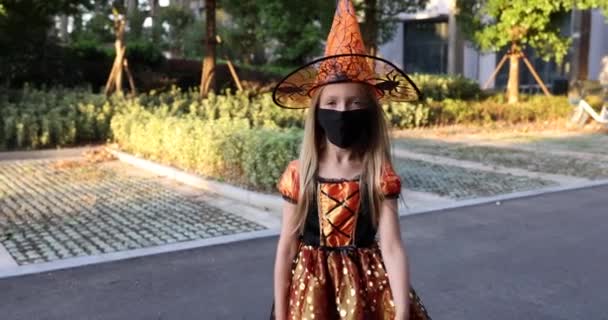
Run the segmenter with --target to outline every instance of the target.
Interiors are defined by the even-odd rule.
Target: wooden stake
[[[505,54],[494,71],[490,77],[483,86],[482,88],[485,89],[487,89],[490,83],[496,76],[501,68],[507,60],[508,56],[508,54]]]
[[[237,73],[231,61],[225,53],[224,58],[227,62],[228,67],[232,77],[237,86],[238,91],[242,91],[243,89],[239,78]],[[220,36],[216,34],[215,38],[217,44],[222,44],[222,40]]]
[[[120,94],[122,94],[122,87],[123,61],[125,49],[119,41],[120,40],[117,40],[115,46],[116,48],[116,52],[120,52],[120,54],[118,54],[116,58],[117,62],[117,66],[114,83],[115,82],[116,91]]]
[[[121,94],[122,94],[122,77],[123,67],[128,79],[132,94],[135,95],[136,91],[134,81],[131,73],[128,67],[128,63],[125,57],[126,51],[126,47],[124,43],[124,35],[126,22],[124,18],[119,15],[118,11],[114,7],[113,11],[114,17],[114,26],[116,38],[115,43],[115,48],[116,54],[110,74],[106,83],[105,92],[106,95],[110,95],[114,90]]]
[[[551,96],[551,94],[546,87],[544,83],[535,70],[527,58],[522,51],[521,55],[526,65],[534,77],[535,79],[542,89],[546,96]]]
[[[228,67],[233,78],[236,84],[239,91],[242,91],[243,89],[242,85],[233,65],[230,60],[226,57]]]
[[[128,65],[127,59],[124,59],[123,66],[124,64],[124,69],[128,79],[131,90],[131,93],[134,98],[137,94],[137,91],[134,82],[134,80],[130,71]]]

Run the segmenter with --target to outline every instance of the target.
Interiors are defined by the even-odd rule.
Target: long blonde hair
[[[368,99],[372,104],[368,107],[371,111],[371,129],[369,133],[369,143],[360,150],[356,150],[363,162],[363,169],[360,177],[361,195],[360,199],[367,197],[373,224],[377,226],[380,205],[384,198],[381,188],[381,180],[384,166],[391,165],[390,146],[387,122],[384,111],[373,93],[372,88],[367,87]],[[315,180],[319,164],[319,157],[326,142],[325,136],[322,129],[317,122],[317,114],[322,88],[316,91],[306,117],[303,140],[299,157],[299,200],[296,207],[296,231],[301,232],[303,229],[307,213],[314,198],[316,185]]]

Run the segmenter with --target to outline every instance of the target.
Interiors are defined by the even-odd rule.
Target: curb
[[[12,161],[25,160],[48,159],[54,159],[77,158],[81,157],[83,152],[94,149],[99,147],[99,145],[86,145],[88,146],[69,148],[37,150],[11,151],[4,151],[0,152],[0,161]]]
[[[211,192],[227,198],[235,200],[255,207],[273,211],[281,212],[282,208],[282,200],[280,196],[263,194],[215,181],[203,178],[195,174],[191,174],[169,166],[159,164],[107,147],[105,148],[120,160],[140,168],[175,180],[179,182]],[[399,210],[399,216],[403,217],[413,215],[477,205],[512,200],[537,196],[552,193],[569,191],[600,186],[608,185],[608,179],[586,182],[577,183],[565,186],[557,186],[487,197],[456,201],[445,205],[410,210],[405,207]],[[403,192],[407,205],[407,194],[408,190],[404,188]]]
[[[405,210],[405,212],[400,211],[400,216],[406,216],[447,210],[478,205],[487,204],[494,202],[498,205],[503,201],[515,200],[539,196],[546,194],[558,193],[603,186],[608,186],[608,179],[605,179],[587,183],[583,183],[567,186],[560,186],[544,188],[527,191],[516,192],[502,195],[458,201],[450,204],[423,209],[418,209],[409,211]]]
[[[531,178],[548,180],[562,184],[574,184],[587,183],[593,181],[587,178],[544,172],[531,171],[520,168],[508,167],[501,165],[491,165],[480,162],[459,159],[423,153],[419,153],[408,151],[402,148],[395,148],[393,151],[395,157],[401,159],[411,159],[423,161],[436,164],[453,166],[480,171],[511,175],[523,176]]]
[[[266,210],[281,212],[282,208],[282,197],[275,195],[264,194],[248,190],[228,184],[204,178],[196,174],[189,173],[173,167],[153,162],[109,147],[105,147],[107,151],[114,155],[121,161],[137,167],[174,180],[187,185],[205,190],[211,193],[217,194],[227,198]]]
[[[76,257],[41,263],[18,266],[4,269],[0,269],[0,279],[12,277],[54,271],[83,266],[115,261],[173,252],[231,243],[260,238],[275,236],[279,234],[278,230],[267,230],[255,231],[223,236],[162,245],[123,251],[112,252],[99,255]]]

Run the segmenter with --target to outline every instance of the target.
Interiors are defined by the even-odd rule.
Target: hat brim
[[[397,101],[410,102],[422,99],[420,91],[411,79],[399,68],[389,61],[381,58],[363,54],[340,54],[317,59],[295,70],[282,79],[273,90],[273,101],[282,108],[299,109],[310,107],[311,100],[315,90],[323,86],[334,83],[351,82],[357,82],[367,84],[373,87],[379,102]],[[362,72],[340,77],[329,77],[323,80],[319,80],[319,73],[322,65],[333,64],[340,66],[346,56],[366,61],[371,69],[371,72]]]

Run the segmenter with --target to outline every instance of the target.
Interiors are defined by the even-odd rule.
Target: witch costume
[[[334,319],[371,320],[395,320],[395,307],[382,255],[376,240],[377,229],[372,220],[372,209],[366,197],[360,197],[360,179],[330,179],[315,176],[315,194],[310,204],[299,240],[298,252],[292,264],[287,313],[288,319],[299,320],[330,320]],[[365,54],[365,49],[352,3],[348,0],[339,0],[323,58],[314,61],[288,75],[278,84],[273,93],[274,103],[285,108],[309,108],[313,91],[326,84],[341,82],[358,82],[371,85],[379,101],[414,101],[420,98],[420,91],[405,73],[388,61]],[[279,191],[285,200],[295,204],[299,196],[299,163],[295,159],[287,166],[277,185]],[[401,190],[400,178],[390,166],[383,166],[381,182],[381,191],[385,199],[398,198]],[[431,319],[414,289],[410,287],[410,320]],[[274,320],[274,304],[270,318]]]

